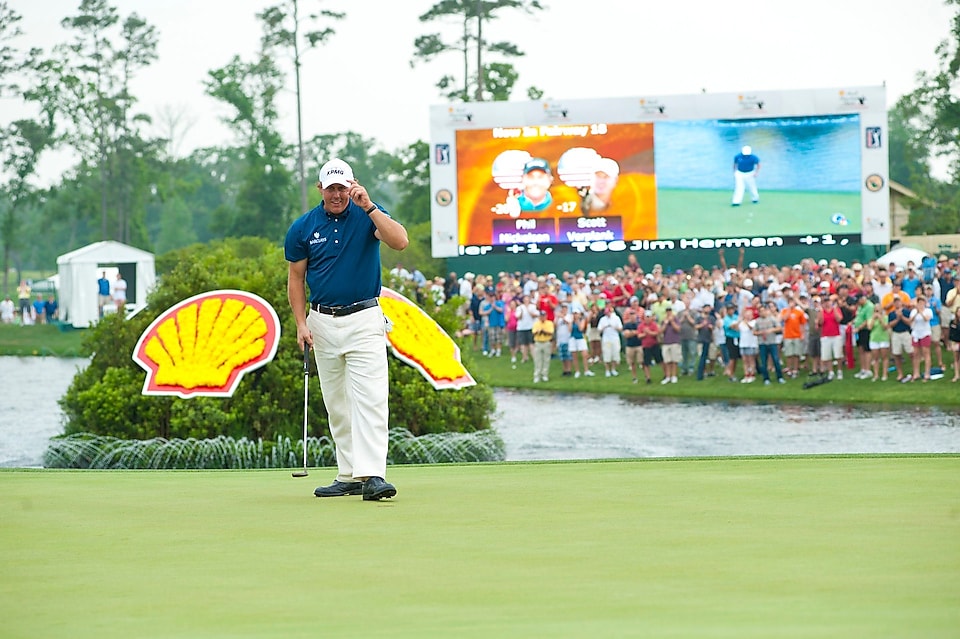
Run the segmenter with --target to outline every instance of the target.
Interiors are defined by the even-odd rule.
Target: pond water
[[[604,396],[496,389],[497,412],[493,423],[506,444],[508,461],[699,456],[871,453],[960,453],[960,413],[931,408],[884,410],[842,406],[806,406],[665,401],[609,395]],[[0,467],[39,467],[50,437],[62,434],[64,417],[56,401],[64,394],[73,376],[87,364],[87,360],[44,357],[0,357]]]
[[[843,406],[811,406],[651,400],[645,398],[502,390],[496,392],[498,414],[495,425],[505,442],[509,460],[540,460],[750,455],[840,454],[853,453],[931,453],[960,452],[960,414],[933,408],[889,410]]]
[[[57,403],[67,389],[74,375],[88,364],[88,360],[84,358],[28,357],[6,357],[0,357],[0,386],[2,390],[0,404],[0,467],[29,467],[40,466],[49,438],[63,433],[64,416]]]

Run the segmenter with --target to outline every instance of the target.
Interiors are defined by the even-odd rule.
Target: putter
[[[307,445],[308,413],[309,377],[309,346],[305,341],[304,346],[303,368],[304,374],[304,402],[303,425],[303,469],[292,473],[292,477],[304,477],[308,476],[307,463]]]

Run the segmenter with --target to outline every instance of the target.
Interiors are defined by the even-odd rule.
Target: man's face
[[[593,175],[593,183],[591,189],[592,193],[605,200],[609,199],[609,197],[617,183],[618,177],[610,175],[602,171],[596,171]]]
[[[532,201],[539,202],[545,199],[548,190],[552,183],[553,179],[552,175],[540,170],[532,170],[523,175],[522,181],[523,190],[526,196]]]
[[[350,201],[348,193],[348,187],[341,184],[332,184],[321,191],[323,195],[324,209],[329,213],[336,215],[342,213],[347,207]]]

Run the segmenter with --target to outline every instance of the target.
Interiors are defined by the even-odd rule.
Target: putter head
[[[308,471],[306,470],[299,470],[301,471],[296,471],[292,473],[292,477],[304,477],[308,476]]]

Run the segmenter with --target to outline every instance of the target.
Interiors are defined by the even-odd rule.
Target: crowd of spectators
[[[457,295],[464,299],[461,338],[486,357],[509,356],[514,367],[531,364],[534,383],[548,380],[558,360],[561,376],[630,375],[634,383],[676,384],[682,377],[699,380],[719,374],[739,383],[785,383],[803,374],[842,379],[845,373],[860,380],[912,382],[939,379],[949,367],[956,382],[960,368],[960,288],[954,284],[958,261],[943,254],[917,265],[804,258],[794,265],[743,263],[743,250],[736,265],[728,265],[721,250],[717,266],[665,271],[659,263],[644,270],[632,254],[624,266],[608,271],[547,273],[451,274],[423,282],[421,297],[429,296],[438,304]]]
[[[51,295],[45,300],[39,293],[31,303],[32,289],[28,281],[23,280],[17,288],[18,299],[16,305],[9,295],[0,300],[0,323],[7,324],[17,324],[21,326],[29,326],[37,324],[55,323],[58,313],[58,304],[55,296]]]

